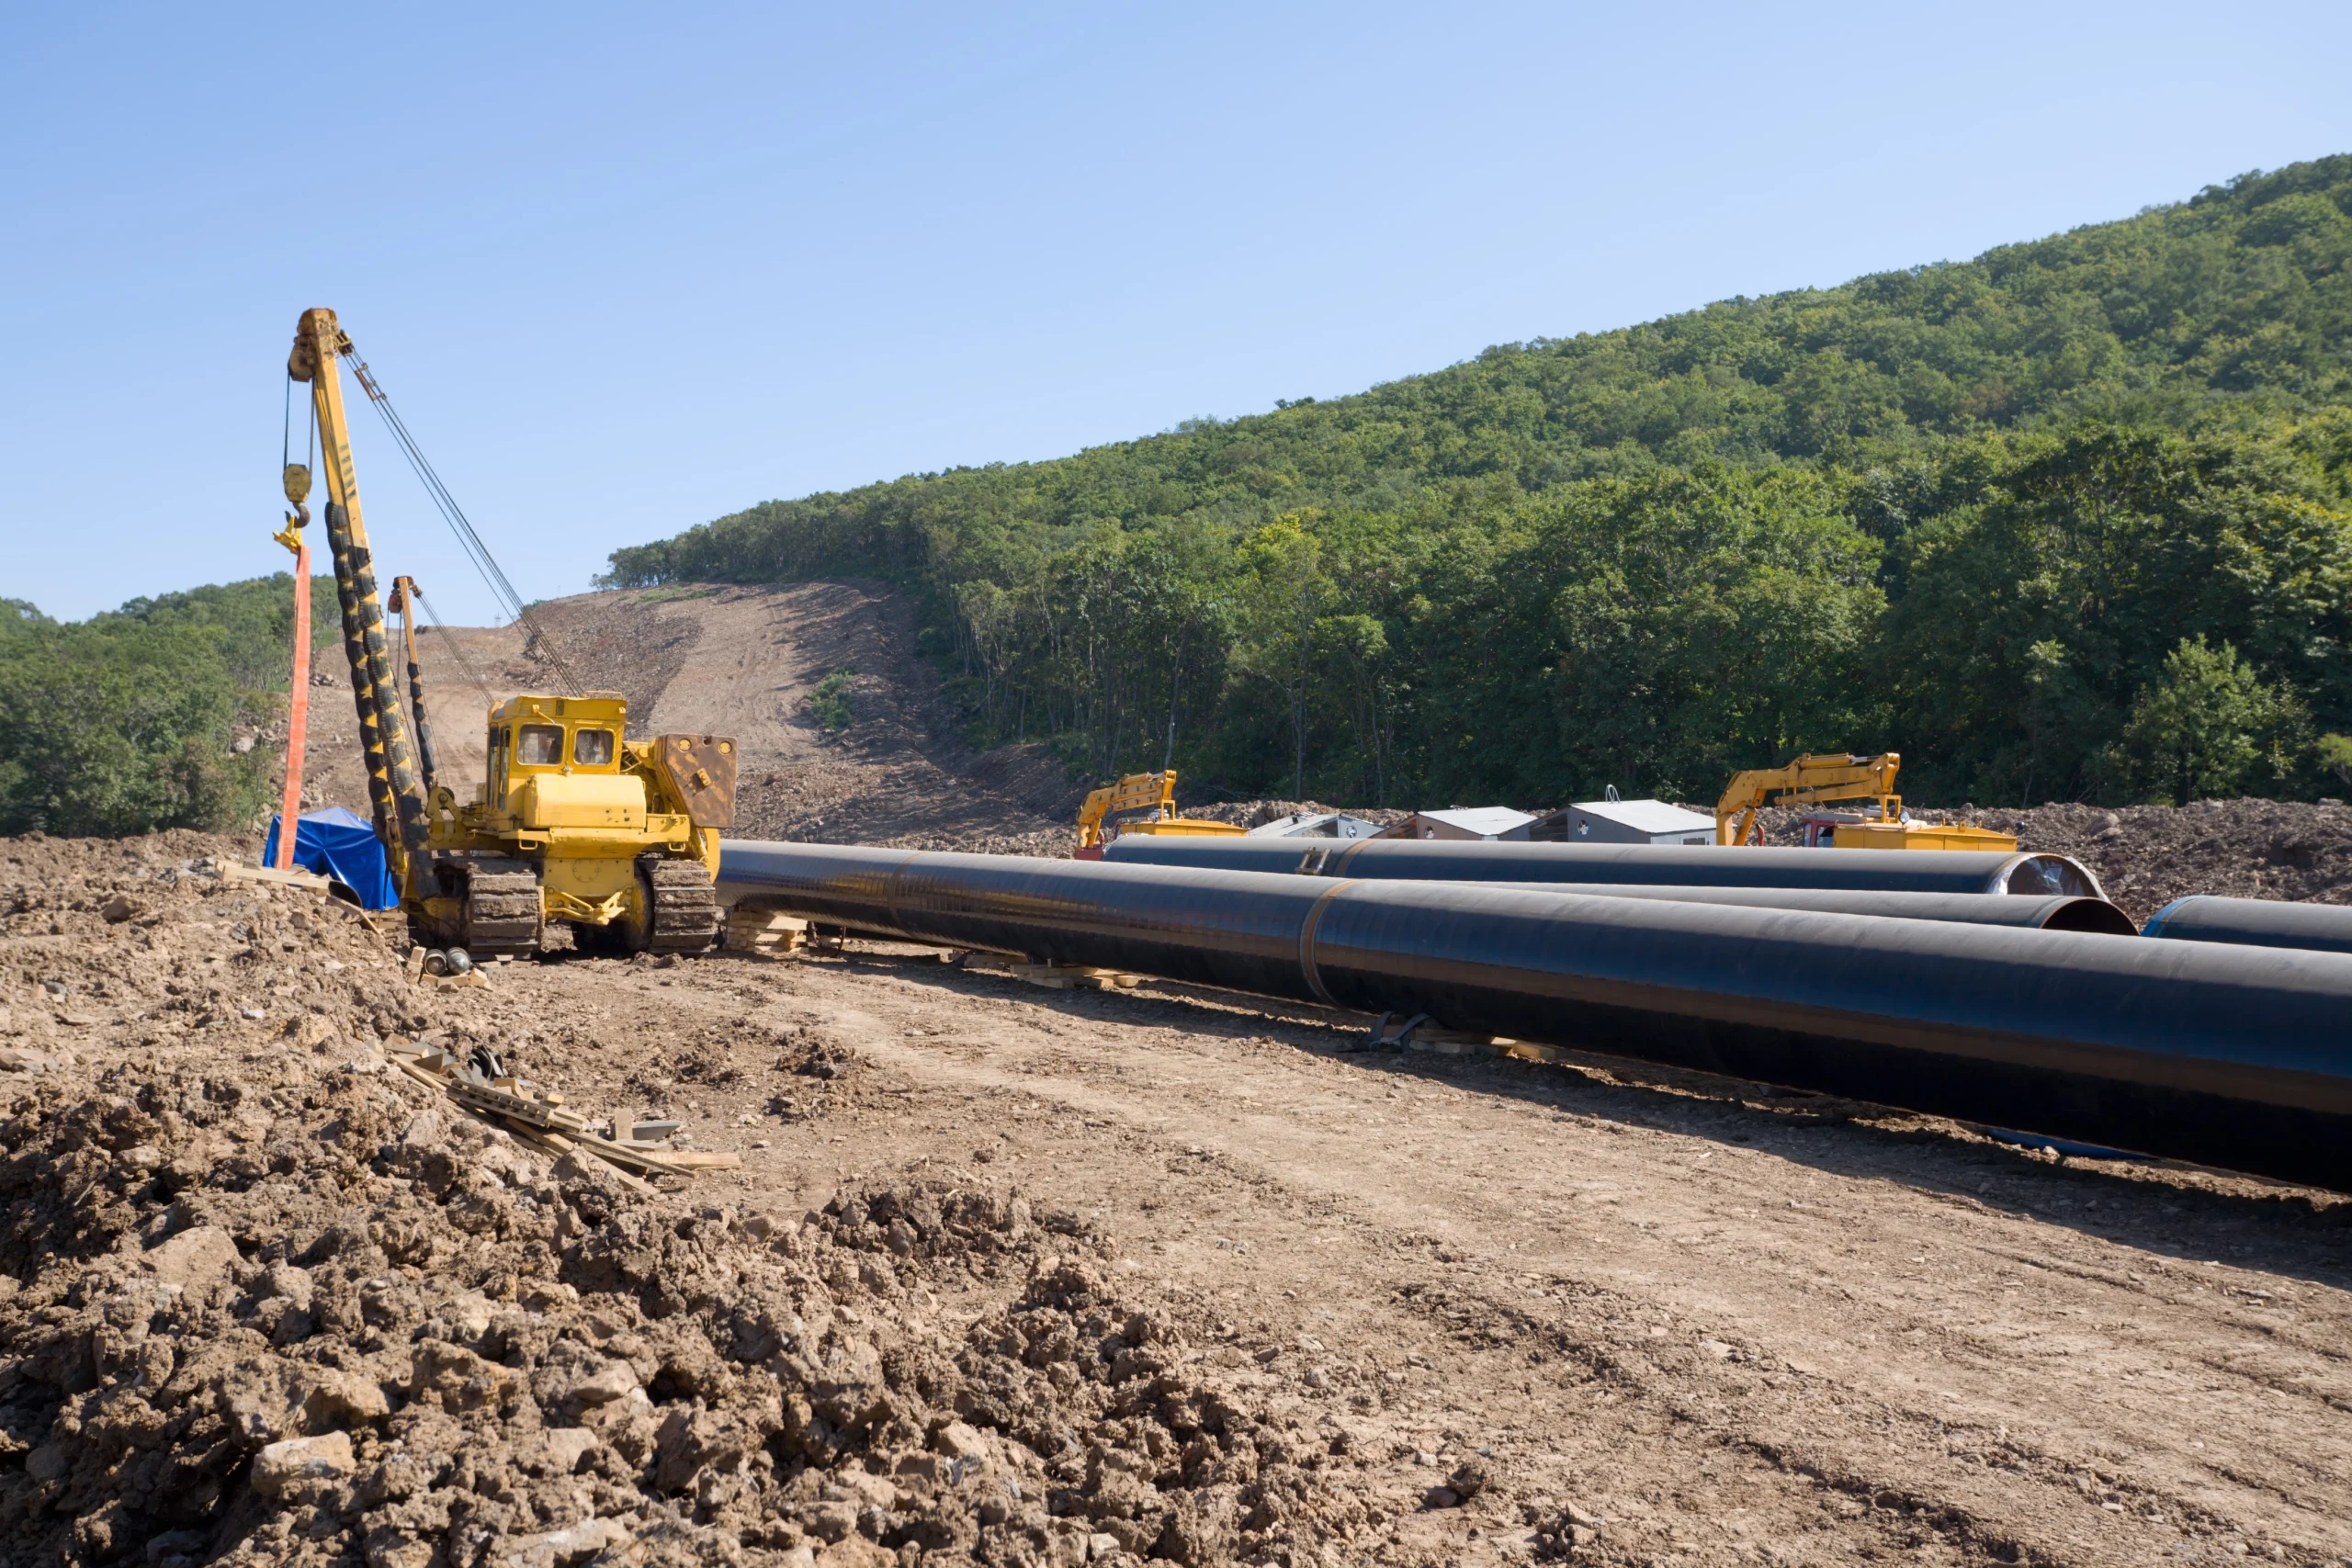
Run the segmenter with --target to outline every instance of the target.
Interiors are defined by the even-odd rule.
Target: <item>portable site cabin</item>
[[[1530,836],[1529,828],[1539,819],[1533,815],[1505,807],[1486,807],[1418,811],[1408,819],[1403,836],[1425,840],[1526,840]]]
[[[1313,837],[1351,840],[1379,837],[1385,831],[1378,824],[1342,813],[1297,813],[1250,829],[1250,836],[1280,837]]]
[[[1536,821],[1528,836],[1542,841],[1709,845],[1714,843],[1714,819],[1656,799],[1625,801],[1611,799],[1569,805]]]

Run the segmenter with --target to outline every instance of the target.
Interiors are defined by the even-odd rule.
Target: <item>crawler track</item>
[[[708,872],[699,861],[685,859],[655,859],[641,873],[650,891],[652,918],[647,944],[653,953],[695,953],[713,945],[718,933],[719,912]]]
[[[541,929],[541,897],[537,874],[525,863],[508,858],[476,862],[467,874],[461,943],[475,957],[532,953],[537,950]]]

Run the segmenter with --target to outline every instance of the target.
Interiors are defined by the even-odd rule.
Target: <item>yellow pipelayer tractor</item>
[[[316,308],[302,313],[288,364],[289,378],[310,385],[329,499],[324,508],[374,818],[413,934],[431,946],[461,946],[476,957],[537,952],[549,923],[570,924],[588,945],[625,951],[698,951],[715,941],[719,916],[713,893],[720,829],[731,824],[737,760],[732,740],[714,736],[667,735],[635,741],[626,738],[627,703],[618,693],[515,696],[489,712],[487,777],[468,803],[446,786],[421,787],[411,757],[408,723],[394,679],[352,463],[336,358],[349,355],[370,397],[382,397],[331,310]],[[308,523],[309,469],[288,466],[288,537]],[[422,700],[412,655],[411,694]]]

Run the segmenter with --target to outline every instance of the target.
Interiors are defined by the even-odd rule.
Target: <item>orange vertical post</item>
[[[278,869],[292,869],[300,813],[307,718],[307,695],[311,682],[311,605],[310,553],[307,543],[297,545],[295,574],[295,615],[289,711],[289,728],[276,864]]]

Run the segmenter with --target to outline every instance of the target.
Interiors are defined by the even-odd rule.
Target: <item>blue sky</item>
[[[961,464],[1035,457],[1437,368],[1495,343],[1613,327],[1737,294],[1826,284],[2124,215],[2248,170],[2352,149],[2352,7],[2338,5],[1708,6],[669,6],[436,5],[390,6],[16,5],[0,46],[0,592],[75,618],[137,595],[274,570],[283,356],[302,307],[334,307],[435,464],[526,595],[579,591],[608,553],[758,501]],[[489,619],[492,603],[365,408],[354,415],[362,491],[383,566],[416,575],[446,614]]]

